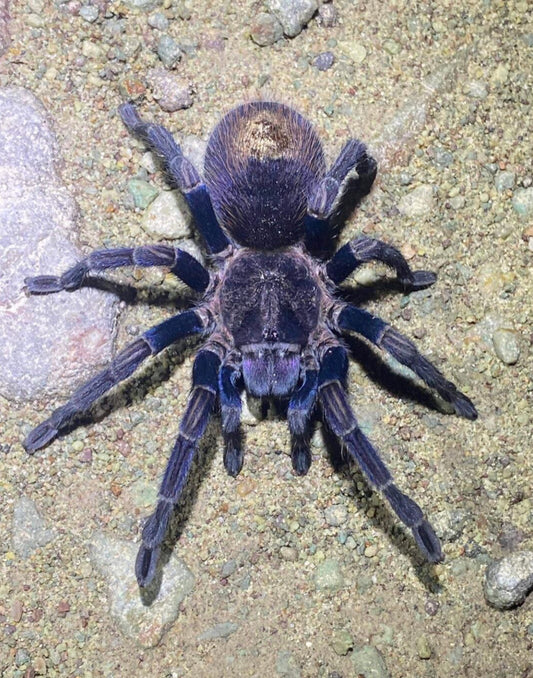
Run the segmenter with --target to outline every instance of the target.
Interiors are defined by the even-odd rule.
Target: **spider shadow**
[[[360,482],[364,487],[363,496],[359,495],[354,496],[354,500],[377,531],[385,533],[398,551],[409,558],[412,567],[417,577],[427,590],[434,594],[442,591],[443,587],[436,574],[434,564],[425,561],[416,546],[410,533],[397,520],[379,494],[371,487],[363,473],[351,459],[344,453],[340,444],[336,437],[324,426],[321,430],[329,460],[334,470],[348,480],[354,487]],[[375,496],[379,497],[380,505],[376,506],[373,500]],[[371,508],[375,510],[369,516],[367,511]]]
[[[129,306],[140,305],[147,305],[159,307],[168,307],[175,311],[189,307],[195,300],[195,295],[189,293],[185,290],[168,289],[163,286],[155,287],[149,284],[139,284],[133,285],[105,277],[101,276],[87,276],[84,281],[83,287],[97,290],[112,294],[120,300]]]

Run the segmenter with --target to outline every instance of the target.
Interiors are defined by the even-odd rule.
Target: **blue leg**
[[[201,179],[197,171],[189,160],[183,156],[181,149],[172,137],[171,133],[162,126],[144,122],[138,114],[134,106],[130,102],[119,106],[119,112],[125,125],[131,133],[144,141],[163,161],[170,184],[181,190],[191,210],[198,228],[205,240],[208,250],[212,253],[220,253],[231,243],[219,225],[215,215],[207,188]]]
[[[299,475],[305,475],[308,471],[311,464],[311,453],[309,447],[309,423],[316,403],[318,379],[318,371],[314,369],[308,369],[305,373],[303,382],[299,389],[293,394],[289,402],[287,414],[289,427],[292,437],[291,457],[294,471]]]
[[[70,400],[64,405],[54,411],[50,417],[35,428],[29,433],[23,444],[26,450],[31,453],[45,446],[57,437],[61,430],[66,428],[77,414],[84,412],[97,400],[116,385],[130,376],[146,358],[157,353],[176,341],[186,336],[203,332],[206,328],[200,316],[193,309],[182,313],[150,329],[139,338],[116,355],[108,367],[75,391]]]
[[[80,288],[90,273],[127,266],[136,266],[145,267],[158,266],[167,267],[186,284],[195,291],[202,292],[206,290],[210,280],[209,272],[192,256],[183,250],[166,245],[157,244],[132,248],[125,247],[95,251],[60,276],[42,275],[25,279],[26,290],[31,294],[45,294],[57,292],[64,290],[72,291]]]
[[[377,172],[377,165],[374,159],[368,154],[365,144],[356,139],[351,139],[346,143],[338,157],[329,171],[308,199],[308,212],[304,222],[306,247],[313,254],[319,254],[325,251],[331,238],[330,223],[330,218],[335,207],[342,195],[346,180],[351,178],[350,189],[359,199],[369,192]]]
[[[224,456],[224,465],[228,474],[234,477],[238,475],[242,468],[243,462],[243,454],[240,435],[241,401],[237,382],[240,376],[240,370],[230,363],[226,363],[222,367],[219,374],[219,386],[222,426],[225,445]]]
[[[412,290],[421,289],[432,285],[436,280],[436,275],[429,271],[412,271],[402,254],[395,248],[381,241],[364,236],[360,236],[341,247],[326,265],[326,272],[329,278],[336,284],[340,283],[362,264],[372,261],[382,262],[395,270],[399,281],[408,288]]]
[[[420,507],[411,499],[400,491],[393,481],[392,476],[374,448],[359,428],[354,415],[349,405],[343,385],[347,367],[346,351],[341,347],[335,347],[327,350],[322,360],[319,376],[319,398],[325,419],[329,427],[345,446],[348,453],[373,485],[384,495],[402,522],[412,530],[416,543],[429,562],[440,562],[443,558],[440,543],[430,523],[426,520]]]
[[[192,389],[185,412],[180,425],[179,434],[168,462],[160,488],[157,506],[153,514],[148,519],[142,531],[142,544],[139,550],[136,562],[136,576],[140,586],[148,586],[154,576],[160,552],[161,545],[164,539],[172,513],[185,485],[193,461],[195,457],[198,443],[204,432],[217,397],[218,385],[218,373],[221,361],[218,355],[210,350],[205,349],[198,353],[193,366]]]
[[[477,419],[477,412],[475,407],[468,397],[459,391],[454,384],[447,380],[432,363],[420,354],[413,343],[381,319],[363,310],[347,304],[338,315],[337,322],[339,330],[347,330],[356,332],[378,347],[386,351],[399,362],[408,367],[428,386],[436,391],[443,399],[451,404],[457,414],[471,420]]]

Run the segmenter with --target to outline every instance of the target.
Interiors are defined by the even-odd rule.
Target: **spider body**
[[[476,419],[474,404],[421,355],[410,341],[379,318],[338,298],[334,288],[359,266],[373,259],[391,266],[406,289],[420,289],[436,282],[433,272],[412,271],[398,249],[362,235],[346,244],[329,260],[324,258],[332,239],[332,221],[348,181],[361,196],[369,192],[377,168],[362,142],[350,139],[328,171],[318,136],[305,118],[287,106],[269,102],[253,102],[234,108],[218,123],[209,140],[204,165],[205,182],[164,127],[143,122],[131,103],[120,108],[123,123],[161,158],[170,184],[179,188],[187,200],[213,263],[210,271],[181,249],[162,244],[96,251],[60,276],[39,276],[25,280],[30,294],[43,294],[80,288],[89,272],[131,265],[167,267],[202,297],[195,308],[179,313],[145,332],[116,356],[109,367],[77,390],[70,400],[30,433],[24,443],[29,453],[43,447],[69,426],[74,417],[131,374],[146,359],[187,335],[204,335],[205,341],[194,361],[191,392],[161,485],[157,507],[145,524],[135,570],[139,584],[145,587],[153,579],[170,518],[184,486],[200,440],[215,405],[219,403],[225,444],[224,465],[233,477],[242,469],[243,454],[239,432],[242,388],[254,396],[281,398],[287,402],[287,419],[292,439],[291,462],[296,473],[305,475],[311,464],[309,440],[313,414],[320,407],[325,422],[369,480],[384,495],[400,519],[410,528],[425,559],[434,562],[443,559],[439,540],[417,504],[399,490],[375,449],[360,430],[344,390],[348,356],[341,335],[353,331],[409,368],[465,418]]]

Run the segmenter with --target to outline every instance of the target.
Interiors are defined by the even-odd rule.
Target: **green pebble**
[[[432,650],[429,644],[427,637],[423,635],[418,638],[417,643],[417,650],[419,658],[425,660],[430,659],[432,654]]]
[[[352,638],[349,632],[345,630],[336,630],[333,634],[331,645],[335,653],[341,656],[345,656],[353,647],[354,643]]]
[[[142,179],[131,179],[128,183],[128,189],[133,199],[135,207],[144,210],[152,203],[159,193],[158,189]]]

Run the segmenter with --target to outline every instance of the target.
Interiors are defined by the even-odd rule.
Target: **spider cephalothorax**
[[[308,121],[286,105],[257,101],[237,107],[222,118],[210,137],[205,158],[205,183],[165,128],[142,121],[131,103],[120,108],[123,123],[161,158],[170,184],[179,188],[185,196],[212,262],[210,271],[185,251],[163,244],[95,251],[61,276],[38,276],[25,281],[30,294],[43,294],[80,288],[89,272],[130,265],[167,267],[201,297],[195,308],[176,315],[150,329],[116,356],[109,367],[75,392],[69,401],[29,434],[24,445],[30,453],[50,443],[73,419],[119,382],[129,377],[145,359],[188,335],[205,335],[205,340],[194,362],[191,393],[161,485],[157,507],[144,526],[136,568],[138,583],[145,587],[153,578],[170,517],[184,487],[199,442],[215,404],[219,402],[225,443],[224,464],[230,475],[237,476],[244,462],[239,433],[242,388],[254,396],[282,398],[287,402],[287,419],[292,438],[291,460],[296,474],[306,474],[311,462],[309,439],[312,417],[318,406],[326,423],[371,482],[386,497],[396,514],[413,532],[417,544],[429,562],[442,560],[441,544],[419,506],[397,488],[381,458],[359,428],[346,396],[347,353],[340,336],[353,331],[409,368],[465,418],[476,419],[474,404],[421,355],[410,341],[379,318],[336,297],[334,288],[359,266],[374,259],[391,266],[406,289],[420,289],[436,282],[433,272],[412,271],[398,249],[362,235],[346,244],[329,260],[323,260],[332,239],[332,219],[348,179],[361,196],[370,190],[377,168],[362,142],[350,139],[328,171],[319,139]]]

